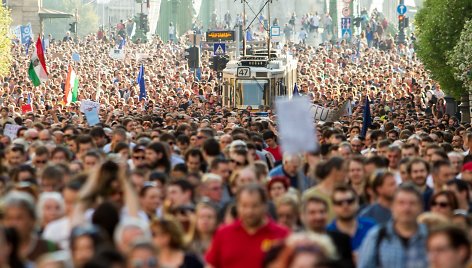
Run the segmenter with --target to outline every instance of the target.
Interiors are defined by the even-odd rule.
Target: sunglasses
[[[146,158],[143,156],[133,156],[133,159],[138,160],[143,160]]]
[[[431,204],[432,207],[437,206],[442,207],[440,208],[445,208],[449,207],[449,204],[446,202],[439,202],[433,201]]]
[[[356,200],[356,198],[352,197],[352,198],[340,200],[333,200],[333,204],[337,206],[341,206],[345,204],[348,205],[352,205]]]
[[[238,166],[245,166],[245,163],[238,162],[237,160],[231,159],[230,162],[237,165]]]

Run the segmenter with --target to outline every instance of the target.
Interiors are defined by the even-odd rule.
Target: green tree
[[[453,67],[447,64],[447,56],[457,43],[465,23],[468,19],[472,18],[472,1],[468,0],[426,0],[422,9],[417,14],[415,18],[417,41],[417,54],[431,74],[434,79],[438,81],[443,89],[448,93],[457,97],[463,92],[464,88],[462,82],[455,77]]]
[[[9,10],[2,5],[0,5],[0,77],[8,74],[10,70],[10,67],[12,59],[11,50],[10,28],[11,24],[11,19]]]
[[[92,33],[98,32],[98,26],[99,20],[98,16],[95,11],[93,4],[83,5],[81,0],[43,0],[43,7],[74,14],[76,9],[77,9],[79,17],[79,22],[77,26],[79,35],[82,36]],[[70,29],[69,23],[75,22],[75,17],[70,19],[52,19],[45,22],[45,30],[46,34],[51,34],[57,38],[63,36]]]
[[[472,19],[467,21],[461,33],[460,38],[453,50],[448,55],[448,64],[453,67],[454,73],[457,79],[463,82],[465,88],[472,92]]]

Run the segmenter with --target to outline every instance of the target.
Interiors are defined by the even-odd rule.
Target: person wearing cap
[[[464,163],[462,169],[460,176],[461,176],[461,179],[469,183],[470,184],[472,184],[472,162],[466,162],[468,163]]]

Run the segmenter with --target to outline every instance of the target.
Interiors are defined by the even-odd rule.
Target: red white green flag
[[[79,79],[72,67],[73,66],[69,66],[67,75],[65,85],[64,103],[69,104],[72,102],[76,102],[78,99],[78,93]]]
[[[35,49],[28,69],[28,74],[33,83],[34,86],[38,86],[43,82],[45,82],[48,78],[48,73],[46,67],[46,63],[44,55],[43,50],[41,39],[39,35],[37,41],[35,45]]]

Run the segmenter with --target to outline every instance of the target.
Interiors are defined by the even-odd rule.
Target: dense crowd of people
[[[447,112],[443,92],[415,56],[413,46],[394,45],[379,50],[363,34],[358,42],[351,44],[344,41],[315,47],[287,44],[281,48],[298,59],[298,82],[300,93],[321,107],[336,108],[349,100],[348,111],[335,122],[315,122],[319,143],[318,150],[296,154],[284,153],[280,147],[276,111],[270,107],[263,107],[269,116],[261,120],[247,111],[222,106],[222,97],[218,94],[216,73],[208,67],[208,53],[203,54],[201,76],[198,80],[186,65],[184,41],[164,43],[157,37],[144,44],[126,43],[126,58],[121,61],[109,58],[109,49],[120,44],[120,40],[105,42],[91,35],[76,42],[51,41],[46,53],[49,79],[39,87],[33,87],[26,72],[30,56],[20,44],[13,47],[14,60],[9,75],[2,77],[0,125],[5,129],[8,124],[21,126],[13,139],[4,131],[0,139],[1,154],[0,171],[1,221],[0,228],[0,267],[125,267],[129,268],[176,267],[429,267],[467,267],[470,258],[472,158],[472,127]],[[79,78],[78,102],[68,103],[63,94],[68,65],[73,66]],[[91,127],[80,109],[80,101],[92,100],[100,103],[100,123]],[[144,64],[147,97],[140,100],[140,90],[136,80],[140,64]],[[364,134],[363,128],[365,104],[369,97],[372,122]],[[32,104],[34,111],[23,113],[21,107],[27,102]],[[80,54],[80,61],[72,60],[72,53]]]

